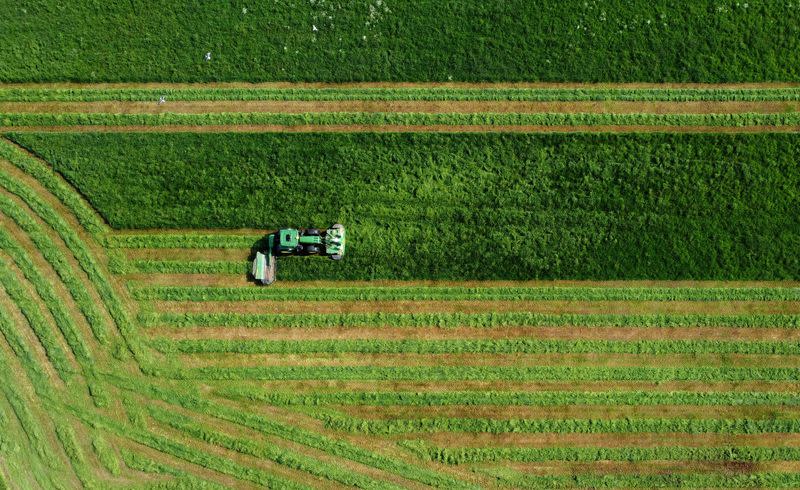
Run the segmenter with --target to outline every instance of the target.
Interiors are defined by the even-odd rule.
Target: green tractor
[[[253,263],[252,274],[257,284],[264,285],[271,285],[276,279],[276,258],[280,256],[327,256],[333,260],[339,260],[343,257],[345,250],[345,230],[342,224],[335,224],[326,230],[321,230],[313,228],[303,229],[286,228],[270,234],[266,238],[267,248],[261,251],[257,251]]]

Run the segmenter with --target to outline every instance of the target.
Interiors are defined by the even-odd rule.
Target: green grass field
[[[262,229],[341,222],[349,225],[351,240],[346,269],[330,262],[286,261],[283,277],[295,279],[528,279],[532,278],[665,279],[791,279],[800,267],[795,251],[800,245],[797,155],[800,141],[794,134],[700,135],[375,134],[98,134],[18,133],[9,137],[46,159],[76,187],[114,228],[239,228]],[[164,263],[140,262],[133,265],[135,270],[168,272]],[[237,262],[226,269],[238,273],[246,266]]]
[[[9,2],[0,4],[0,489],[184,489],[781,488],[800,487],[800,85],[800,3],[786,0],[666,2],[633,0],[458,2],[388,0],[273,2]],[[326,227],[338,222],[347,227],[347,251],[341,262],[314,257],[279,257],[276,285],[258,288],[248,272],[268,233],[283,227]]]
[[[85,82],[282,81],[526,81],[725,82],[798,81],[800,8],[788,0],[742,2],[705,0],[675,4],[664,0],[543,2],[534,5],[525,0],[498,2],[459,2],[364,0],[349,2],[326,1],[256,4],[241,1],[222,3],[187,1],[178,8],[170,1],[130,2],[14,2],[3,0],[0,43],[8,47],[0,55],[0,81],[11,82],[81,81]],[[212,52],[211,61],[203,61],[206,52]]]

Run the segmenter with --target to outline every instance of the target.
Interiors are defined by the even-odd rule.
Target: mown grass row
[[[24,390],[19,387],[24,383],[20,380],[15,381],[16,376],[12,371],[4,354],[0,351],[0,391],[8,402],[28,441],[33,452],[44,465],[54,470],[62,469],[60,460],[53,455],[53,449],[43,431],[46,426],[34,416],[31,410],[32,402],[23,395]],[[17,443],[24,444],[22,440]]]
[[[800,301],[800,287],[768,287],[441,287],[437,286],[371,287],[303,287],[279,288],[176,286],[135,286],[130,290],[134,298],[140,300],[185,301],[242,301],[265,300],[294,301],[377,301],[464,300],[528,300],[615,301]]]
[[[644,113],[445,113],[351,112],[309,113],[206,113],[200,114],[163,112],[154,114],[66,113],[0,113],[0,127],[10,128],[32,126],[142,126],[187,125],[195,126],[212,125],[269,125],[292,126],[317,125],[393,125],[416,126],[442,125],[461,126],[467,125],[498,126],[528,125],[541,126],[596,126],[600,125],[643,126],[703,126],[726,127],[777,126],[800,126],[800,114],[792,112],[763,114],[759,113],[660,114]]]
[[[75,473],[84,488],[95,488],[95,478],[90,467],[88,465],[84,454],[78,442],[73,428],[66,421],[56,419],[55,424],[56,434],[64,449]]]
[[[52,317],[75,357],[85,376],[92,378],[95,366],[90,346],[81,335],[77,326],[63,302],[56,293],[50,281],[43,274],[31,259],[28,253],[4,230],[0,229],[0,245],[5,253],[9,255],[27,281],[31,284]]]
[[[165,378],[188,380],[329,380],[352,381],[450,381],[468,380],[489,381],[716,381],[800,381],[800,369],[772,367],[768,368],[712,367],[559,367],[542,366],[530,367],[445,366],[435,367],[420,366],[408,367],[342,366],[255,366],[225,368],[215,367],[193,368],[166,368],[156,371]]]
[[[439,406],[458,405],[531,406],[597,405],[608,406],[623,405],[628,406],[661,405],[712,406],[750,406],[754,405],[787,406],[800,406],[800,395],[793,392],[760,392],[632,391],[577,392],[565,391],[452,391],[425,392],[391,391],[356,392],[350,391],[322,392],[305,392],[301,393],[239,386],[225,386],[214,389],[214,395],[235,400],[250,401],[282,406],[358,405],[377,406]]]
[[[107,344],[109,340],[109,328],[94,301],[90,296],[83,282],[79,280],[65,256],[39,225],[13,201],[4,196],[0,195],[0,212],[8,216],[25,232],[48,263],[53,267],[61,281],[76,303],[79,309],[89,325],[96,340],[102,344]],[[8,184],[7,176],[0,171],[0,185]]]
[[[391,313],[271,314],[209,313],[166,313],[144,312],[139,315],[139,324],[144,327],[227,327],[272,328],[286,327],[303,328],[360,327],[427,327],[450,328],[460,327],[489,328],[517,326],[524,327],[567,326],[598,327],[717,327],[740,328],[780,328],[793,329],[800,328],[800,315],[782,314],[767,315],[763,314],[721,315],[691,314],[551,314],[524,312],[476,313]]]
[[[52,318],[75,358],[93,401],[99,408],[108,405],[107,393],[102,385],[98,383],[95,364],[90,343],[85,339],[74,319],[51,283],[38,268],[26,250],[4,230],[0,229],[0,246],[16,265],[27,281],[31,284]],[[12,282],[11,288],[18,288],[13,295],[9,293],[12,298],[23,298],[22,310],[29,322],[35,322],[34,331],[44,334],[43,343],[48,342],[47,347],[53,348],[57,345],[54,337],[44,332],[48,327],[42,314],[32,312],[36,305],[26,301],[26,296],[18,291],[21,286],[13,284],[14,278],[6,275],[2,282]],[[65,371],[59,374],[67,382],[75,372],[71,371]],[[65,266],[66,262],[61,262],[60,266]],[[55,249],[48,251],[55,253]]]
[[[189,418],[151,405],[148,409],[150,414],[155,420],[205,442],[242,454],[254,457],[263,460],[268,460],[296,470],[301,471],[345,485],[368,489],[373,488],[401,488],[384,482],[380,482],[368,477],[342,468],[330,463],[289,450],[257,442],[253,440],[241,437],[233,437],[222,432],[209,429]]]
[[[272,418],[242,411],[242,410],[206,400],[180,390],[170,390],[121,378],[113,377],[108,380],[123,389],[175,405],[255,430],[263,434],[277,437],[320,450],[324,452],[388,472],[431,486],[453,488],[469,488],[470,486],[447,475],[441,474],[358,446],[343,440],[336,439],[296,426],[286,424]]]
[[[513,488],[546,489],[585,488],[603,489],[608,488],[695,488],[699,489],[708,488],[794,488],[800,485],[800,474],[787,472],[723,473],[683,473],[661,474],[595,474],[551,475],[543,476],[532,474],[527,474],[506,468],[479,469],[479,472],[495,477],[501,485]]]
[[[519,462],[540,462],[557,461],[580,462],[615,461],[631,462],[668,461],[741,462],[800,461],[800,447],[719,446],[721,447],[683,446],[631,447],[551,447],[536,448],[526,447],[464,447],[444,448],[431,445],[424,441],[405,440],[398,443],[423,459],[453,465],[510,461]]]
[[[768,418],[760,419],[750,418],[728,419],[656,418],[584,419],[506,419],[440,417],[417,419],[367,419],[352,417],[326,410],[311,414],[322,420],[327,428],[354,433],[387,435],[417,433],[488,433],[492,434],[517,433],[590,434],[655,433],[718,434],[735,434],[800,433],[800,420]]]
[[[9,297],[19,309],[42,346],[47,357],[59,377],[66,382],[73,378],[75,369],[65,351],[59,342],[58,337],[51,328],[48,321],[40,309],[40,304],[34,299],[32,295],[21,283],[16,276],[6,264],[0,262],[0,283]],[[0,324],[3,328],[3,332],[12,347],[17,346],[21,349],[25,344],[16,334],[18,326],[14,324],[4,311],[0,317]],[[37,364],[32,356],[28,357],[23,365],[33,367]],[[15,341],[12,342],[12,335],[15,335]]]
[[[156,101],[163,95],[168,101],[255,101],[259,100],[288,101],[356,101],[360,100],[377,101],[668,101],[800,101],[800,89],[792,87],[780,88],[564,88],[468,88],[442,87],[406,88],[224,88],[140,88],[0,88],[0,102],[39,102]]]
[[[140,346],[140,342],[135,333],[135,327],[126,310],[103,271],[102,266],[87,245],[80,236],[62,216],[29,187],[1,173],[2,184],[7,190],[22,199],[44,222],[48,224],[64,242],[97,291],[100,298],[139,364],[146,367],[149,358]],[[88,231],[100,234],[104,233],[105,227],[99,223],[97,215],[89,209],[73,189],[39,161],[21,153],[6,143],[0,141],[0,154],[22,170],[30,174],[55,195],[75,214],[81,224],[88,227]]]
[[[357,339],[315,340],[287,340],[169,339],[153,339],[148,343],[158,351],[167,354],[227,353],[246,354],[360,353],[365,354],[447,354],[470,353],[503,354],[588,354],[593,353],[614,354],[726,354],[769,355],[800,355],[800,341],[732,341],[710,340],[639,340],[633,341],[611,340],[476,339],[436,340],[405,339],[401,340]]]
[[[119,461],[113,447],[110,445],[100,431],[93,431],[91,440],[92,448],[97,457],[98,460],[106,471],[113,476],[119,476],[121,473],[121,469]]]

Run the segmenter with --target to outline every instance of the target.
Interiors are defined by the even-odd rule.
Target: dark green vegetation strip
[[[677,4],[667,1],[559,2],[535,3],[524,0],[497,2],[464,1],[445,4],[432,0],[374,1],[252,4],[190,0],[177,9],[170,0],[153,0],[145,4],[117,0],[100,3],[3,0],[0,28],[0,81],[140,81],[301,80],[318,81],[385,80],[414,81],[482,80],[667,81],[755,81],[796,80],[800,78],[800,12],[794,2],[782,1],[740,3],[703,0]],[[212,60],[203,60],[208,51]]]
[[[513,339],[472,340],[468,339],[450,340],[398,340],[354,339],[283,341],[263,340],[189,339],[176,340],[155,339],[150,342],[151,346],[163,353],[240,353],[253,354],[258,353],[281,354],[316,353],[422,354],[483,353],[497,354],[516,353],[539,354],[549,353],[570,354],[607,353],[630,354],[705,354],[800,355],[800,342],[783,342],[763,341],[753,342],[706,340],[649,340],[627,341],[587,340],[566,341],[562,340]]]
[[[350,392],[352,391],[295,393],[237,386],[215,388],[214,394],[230,399],[263,402],[274,405],[296,405],[315,406],[320,405],[429,406],[464,405],[523,406],[602,405],[626,405],[630,406],[649,405],[684,405],[705,406],[724,405],[739,406],[762,405],[782,405],[789,406],[800,405],[800,395],[796,393],[772,392],[707,392],[675,391],[671,392],[643,391],[580,392],[560,391],[533,391],[529,392],[497,391],[404,392],[400,391]]]
[[[636,418],[606,419],[560,419],[556,418],[534,419],[447,418],[401,419],[366,419],[351,417],[328,411],[313,414],[324,422],[329,429],[369,434],[380,434],[384,435],[409,433],[454,432],[485,433],[495,434],[516,432],[525,433],[555,433],[559,434],[590,433],[641,433],[736,434],[786,433],[800,433],[800,419],[756,419],[750,418],[730,419]]]
[[[637,88],[478,88],[429,87],[419,88],[191,88],[0,88],[0,102],[37,102],[50,101],[73,102],[114,101],[156,101],[163,96],[169,101],[223,101],[228,100],[251,101],[292,101],[296,100],[337,101],[366,100],[375,101],[673,101],[800,101],[800,88]]]
[[[510,326],[579,326],[602,327],[719,327],[742,328],[800,328],[800,315],[713,315],[691,314],[623,315],[607,314],[547,314],[524,312],[482,313],[363,313],[321,314],[304,314],[164,313],[143,312],[139,316],[140,324],[145,327],[165,326],[180,327],[194,327],[199,326],[218,327],[222,326],[260,328],[291,327],[319,328],[340,327],[437,327],[441,328],[466,327],[484,328]]]
[[[410,301],[431,300],[567,300],[590,301],[628,301],[632,300],[651,301],[800,301],[800,288],[738,287],[710,287],[706,288],[688,287],[523,287],[437,287],[415,286],[393,287],[305,287],[279,288],[177,286],[131,287],[134,298],[142,300],[193,301],[250,301],[254,300],[305,301],[391,301],[406,300]]]
[[[448,448],[434,447],[422,441],[401,441],[401,445],[411,450],[417,455],[430,460],[448,464],[480,463],[506,461],[527,462],[563,461],[579,462],[616,461],[636,462],[660,460],[665,461],[713,461],[736,462],[794,461],[800,460],[800,448],[792,447],[752,447],[742,446],[702,447],[664,446],[647,448],[637,447],[558,447],[536,448],[512,447],[468,447]]]
[[[214,125],[269,125],[292,126],[317,125],[385,125],[422,126],[435,125],[464,126],[468,125],[497,126],[529,125],[538,126],[587,126],[606,125],[747,127],[756,126],[800,126],[800,113],[762,114],[758,113],[664,114],[568,113],[412,113],[332,112],[295,114],[285,113],[215,113],[195,114],[173,113],[142,114],[72,113],[0,113],[0,127],[49,126],[134,126],[191,125],[195,126]]]
[[[233,228],[274,229],[287,226],[327,226],[338,221],[348,227],[349,247],[343,263],[324,260],[282,260],[278,266],[280,279],[434,279],[627,278],[783,279],[800,277],[800,213],[800,166],[800,136],[792,134],[339,134],[19,134],[11,137],[40,154],[80,190],[114,228]]]

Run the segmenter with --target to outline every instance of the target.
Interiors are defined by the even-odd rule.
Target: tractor
[[[285,228],[269,234],[265,238],[266,248],[256,252],[252,267],[252,275],[258,285],[270,285],[275,281],[277,265],[276,261],[277,257],[286,256],[326,256],[333,260],[339,260],[343,257],[345,250],[345,230],[342,224],[335,224],[329,228],[324,230],[313,228],[301,229]]]

